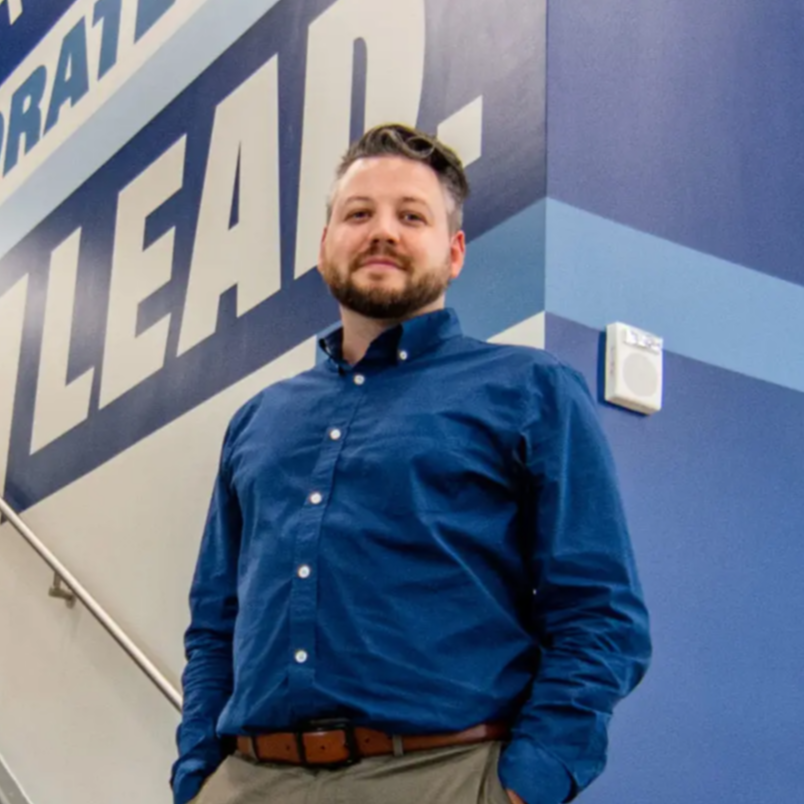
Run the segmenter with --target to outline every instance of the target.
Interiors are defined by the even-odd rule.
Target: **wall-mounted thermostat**
[[[649,414],[661,410],[662,401],[663,338],[623,323],[618,322],[608,325],[606,340],[606,362],[605,399],[610,403],[643,413]]]

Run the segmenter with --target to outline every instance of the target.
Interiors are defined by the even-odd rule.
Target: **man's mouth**
[[[402,270],[400,264],[391,259],[377,257],[363,260],[360,264],[359,268],[368,268],[384,270]]]

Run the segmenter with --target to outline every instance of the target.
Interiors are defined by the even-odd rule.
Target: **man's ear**
[[[453,280],[457,278],[461,272],[465,261],[466,243],[465,233],[461,230],[453,235],[450,244],[450,275]]]

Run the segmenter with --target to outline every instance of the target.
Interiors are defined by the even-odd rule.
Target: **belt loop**
[[[253,757],[254,760],[259,761],[260,757],[259,756],[256,736],[251,734],[250,739],[250,745]]]
[[[402,736],[397,734],[393,734],[392,739],[393,753],[394,757],[401,757],[405,754],[403,740]]]

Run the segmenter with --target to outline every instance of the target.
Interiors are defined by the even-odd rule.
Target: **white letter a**
[[[237,315],[241,316],[278,291],[281,285],[279,206],[278,81],[277,61],[276,56],[220,103],[216,110],[178,349],[179,356],[216,332],[220,295],[237,285]],[[239,175],[238,220],[230,228],[235,180]]]

